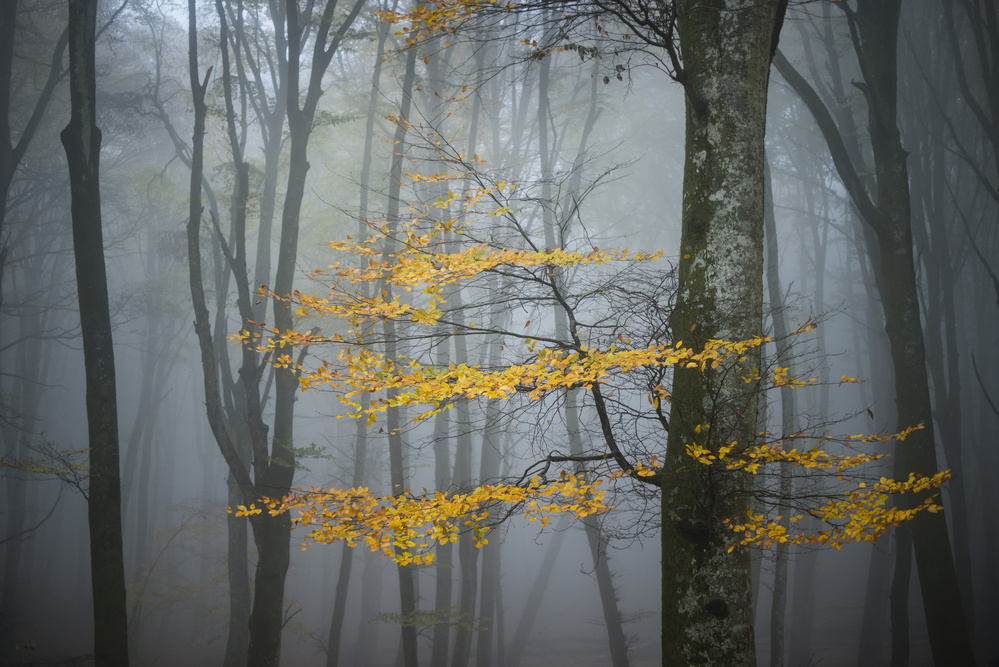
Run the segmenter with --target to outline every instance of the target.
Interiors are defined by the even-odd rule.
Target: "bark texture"
[[[786,3],[758,3],[730,0],[714,2],[678,2],[677,9],[683,71],[678,75],[686,91],[686,138],[679,293],[673,320],[675,337],[696,348],[710,337],[741,341],[761,333],[763,268],[764,140],[769,69]],[[686,446],[695,442],[712,449],[734,440],[744,447],[752,444],[756,432],[757,383],[742,380],[760,366],[758,353],[703,374],[697,369],[677,369],[674,380],[667,454],[663,479],[663,665],[755,665],[755,654],[749,550],[727,551],[733,538],[721,520],[744,514],[749,507],[747,476],[700,466],[687,457]]]

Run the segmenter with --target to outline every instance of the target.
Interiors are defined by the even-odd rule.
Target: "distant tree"
[[[907,153],[902,145],[897,116],[897,38],[901,2],[897,0],[873,0],[858,3],[856,10],[846,3],[841,6],[850,25],[851,35],[863,79],[863,89],[867,103],[867,123],[874,161],[875,190],[872,194],[859,175],[859,167],[847,151],[838,126],[819,95],[781,54],[776,61],[777,69],[808,106],[828,144],[835,166],[858,212],[876,236],[876,252],[882,268],[881,299],[892,357],[899,426],[926,425],[895,457],[895,475],[902,478],[911,473],[930,476],[938,470],[923,333],[921,325],[913,247]],[[914,553],[933,654],[939,664],[974,664],[974,660],[945,515],[922,515],[907,528],[912,544],[904,531],[897,555],[893,600],[907,595],[908,571]],[[898,646],[896,650],[907,651],[908,646]]]
[[[290,489],[295,472],[293,429],[297,382],[293,376],[276,375],[273,430],[268,444],[268,426],[264,421],[261,382],[265,367],[252,349],[243,347],[239,381],[233,384],[224,349],[217,342],[225,318],[218,317],[213,329],[206,298],[201,259],[202,192],[204,188],[204,136],[208,105],[206,97],[211,69],[202,77],[199,70],[196,2],[188,0],[189,75],[195,113],[194,134],[189,161],[191,172],[191,201],[188,228],[189,278],[202,363],[208,420],[235,487],[244,499],[258,497],[266,490]],[[273,70],[282,76],[290,138],[289,171],[282,218],[278,259],[273,285],[281,294],[291,294],[298,253],[299,221],[309,167],[307,155],[327,69],[364,3],[357,0],[338,14],[338,2],[328,1],[315,17],[313,2],[303,11],[297,0],[269,4],[275,32],[284,34],[282,44],[287,44],[287,62]],[[287,517],[252,517],[250,523],[258,553],[249,626],[248,665],[279,665],[284,614],[284,585],[290,561],[290,523]],[[218,2],[216,6],[222,29],[222,74],[229,142],[234,164],[235,182],[231,211],[232,246],[219,237],[219,250],[225,261],[224,276],[232,275],[236,288],[241,329],[246,331],[263,309],[253,307],[246,246],[246,216],[249,166],[243,155],[244,138],[238,135],[233,104],[236,78],[241,91],[247,87],[239,56],[235,73],[230,70],[229,49],[242,35],[229,39],[229,20],[241,21],[241,13],[234,15]],[[292,315],[284,299],[274,300],[275,319],[279,327],[292,329]],[[270,140],[279,146],[283,117],[276,107],[267,126]],[[303,98],[300,83],[309,35],[312,40],[309,72]],[[227,394],[240,404],[228,406],[223,403],[223,384],[228,380]],[[259,255],[270,256],[269,237],[262,237]],[[213,216],[216,233],[219,221]]]
[[[18,11],[18,0],[11,0],[0,5],[0,77],[0,285],[1,289],[9,233],[4,229],[9,191],[16,170],[36,134],[40,123],[58,84],[65,76],[64,59],[69,30],[64,30],[57,40],[52,53],[48,76],[31,112],[20,131],[16,142],[12,142],[11,121],[11,107],[12,77],[14,66],[15,33]],[[0,290],[0,303],[2,303],[2,290]]]

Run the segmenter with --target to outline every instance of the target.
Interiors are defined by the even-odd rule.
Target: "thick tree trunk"
[[[303,20],[311,20],[311,16],[300,15],[297,0],[287,0],[285,7],[288,53],[287,108],[290,145],[287,188],[282,216],[279,252],[273,288],[274,327],[281,332],[295,328],[290,303],[286,298],[292,294],[296,269],[300,217],[309,165],[307,153],[319,98],[322,94],[322,78],[332,57],[360,9],[360,2],[355,3],[334,34],[330,33],[336,2],[327,2],[318,23],[314,40],[309,81],[304,100],[300,98],[300,57],[302,53]],[[262,515],[253,525],[258,554],[253,604],[249,620],[250,632],[248,663],[251,667],[276,667],[280,662],[281,633],[284,625],[283,608],[285,579],[290,561],[291,520],[287,513],[274,517]],[[299,388],[297,376],[288,370],[279,370],[275,376],[275,412],[270,453],[263,461],[256,453],[253,461],[256,485],[272,496],[282,496],[290,490],[295,471],[294,428],[294,406]]]
[[[97,0],[72,0],[69,4],[69,32],[71,119],[61,136],[68,162],[72,200],[71,208],[77,283],[85,364],[90,468],[88,507],[95,631],[94,638],[94,657],[98,665],[128,665],[127,622],[121,519],[118,424],[114,356],[103,243],[99,174],[101,134],[96,125],[96,89],[95,56]]]
[[[223,667],[241,667],[246,664],[249,639],[249,618],[252,601],[252,596],[249,584],[250,578],[248,556],[249,523],[246,517],[237,517],[232,514],[227,514],[227,566],[229,597],[229,623]],[[227,481],[228,500],[230,508],[247,503],[235,479],[231,475]]]
[[[677,338],[696,348],[709,338],[744,340],[760,334],[763,278],[764,140],[769,70],[786,3],[729,2],[678,2],[677,13],[684,67],[681,77],[686,93],[686,140],[679,292],[672,322]],[[707,469],[686,455],[686,446],[695,442],[713,450],[733,440],[746,447],[754,442],[757,424],[757,383],[742,380],[759,368],[759,352],[707,372],[677,368],[674,379],[667,454],[663,479],[663,665],[755,665],[749,550],[728,551],[734,537],[721,520],[746,514],[751,483],[747,474]]]
[[[934,394],[933,410],[946,462],[953,475],[949,485],[955,565],[970,635],[974,636],[974,593],[966,466],[964,461],[961,383],[959,352],[957,302],[952,296],[958,289],[955,265],[960,259],[960,252],[955,260],[951,248],[953,229],[948,227],[946,205],[948,182],[946,151],[940,143],[931,138],[947,132],[939,113],[928,119],[910,118],[908,126],[929,126],[927,132],[914,132],[918,158],[912,162],[911,179],[916,195],[913,202],[915,213],[911,226],[925,271],[925,285],[922,290],[925,310],[925,344],[930,352],[927,359]],[[950,76],[949,71],[936,79]],[[939,70],[949,66],[944,62]],[[915,89],[917,95],[924,91]]]

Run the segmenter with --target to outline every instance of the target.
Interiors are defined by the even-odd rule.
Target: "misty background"
[[[440,35],[407,50],[406,35],[376,18],[374,1],[363,5],[317,80],[323,93],[309,128],[293,288],[318,295],[324,288],[305,273],[353,259],[325,244],[363,233],[364,224],[442,194],[411,185],[393,193],[393,156],[404,153],[403,173],[438,174],[440,153],[475,155],[484,176],[518,183],[518,214],[541,235],[546,206],[561,222],[563,236],[610,248],[665,252],[655,267],[668,274],[679,247],[684,154],[684,95],[656,56],[613,30],[539,55],[536,44],[552,37],[518,13],[452,38]],[[187,4],[154,0],[107,1],[98,14],[97,70],[103,226],[117,372],[129,651],[134,665],[239,664],[246,659],[229,619],[250,609],[231,594],[238,570],[249,587],[258,554],[244,520],[225,513],[240,498],[206,417],[204,371],[194,330],[187,245],[193,125]],[[87,518],[87,420],[65,156],[58,137],[69,117],[65,2],[20,0],[12,33],[8,124],[14,160],[3,214],[0,320],[0,526],[0,663],[88,665],[93,633]],[[999,310],[997,17],[993,2],[904,2],[899,36],[898,123],[909,158],[912,226],[939,461],[954,474],[943,491],[961,591],[979,665],[999,662],[998,426]],[[601,585],[612,585],[627,664],[660,664],[658,498],[626,478],[613,483],[613,511],[590,520],[601,547],[594,549],[581,522],[554,520],[544,529],[515,516],[495,528],[472,564],[457,545],[448,565],[414,570],[417,616],[401,617],[397,565],[360,546],[309,545],[294,531],[282,606],[281,665],[327,665],[332,640],[341,665],[401,665],[400,622],[418,628],[421,662],[447,664],[455,642],[469,642],[466,665],[615,665]],[[796,393],[800,429],[841,434],[895,431],[893,377],[871,242],[808,108],[774,68],[771,75],[767,138],[777,254],[783,313],[794,328],[814,320],[819,328],[796,341],[795,374],[819,382]],[[282,252],[282,219],[296,162],[285,100],[288,71],[279,2],[197,2],[199,77],[207,76],[201,262],[227,419],[237,424],[246,383],[241,373],[239,292],[224,256],[239,234],[234,145],[248,166],[245,204],[246,286],[272,288]],[[781,585],[774,550],[754,550],[756,641],[760,663],[772,662],[771,621],[786,629],[780,665],[887,665],[894,640],[909,645],[908,665],[932,665],[915,567],[894,626],[889,615],[897,546],[893,536],[839,550],[791,547]],[[430,490],[519,475],[552,451],[570,447],[562,407],[513,400],[490,422],[485,401],[403,429],[407,488]],[[871,179],[865,90],[844,12],[830,2],[791,5],[781,36],[781,52],[818,92],[835,117],[862,179]],[[391,494],[388,427],[381,418],[364,431],[335,396],[320,389],[294,393],[295,488],[364,486]],[[279,370],[260,360],[261,421],[273,428]],[[304,32],[300,87],[305,101],[320,7]],[[511,302],[501,308],[502,327],[522,332],[533,315]],[[253,296],[253,322],[275,326],[269,298]],[[434,347],[435,363],[447,363],[462,353],[452,340]],[[295,324],[331,335],[344,325],[308,317]],[[773,395],[761,430],[779,430],[779,397]],[[581,433],[586,442],[598,437],[594,419],[583,405]],[[227,39],[231,89],[223,87],[221,40]],[[483,476],[486,444],[498,453],[494,474]],[[409,128],[397,144],[399,108],[408,104]],[[488,345],[463,352],[474,363],[487,363]],[[315,346],[310,358],[334,360],[336,351]],[[358,479],[358,439],[367,445]],[[452,581],[442,603],[439,580]],[[224,39],[216,3],[228,22]],[[337,612],[343,629],[330,633]]]

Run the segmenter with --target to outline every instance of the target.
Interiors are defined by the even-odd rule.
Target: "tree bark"
[[[696,348],[710,338],[744,340],[760,334],[763,284],[764,139],[769,70],[786,3],[731,2],[677,2],[678,28],[684,65],[679,77],[686,91],[686,139],[679,291],[672,323],[677,338]],[[695,442],[712,450],[733,440],[746,447],[754,442],[757,424],[757,382],[744,383],[743,378],[759,369],[759,351],[739,362],[727,363],[712,371],[676,368],[674,378],[667,452],[662,483],[663,605],[663,665],[755,665],[755,655],[749,550],[728,551],[734,537],[721,520],[744,515],[749,508],[749,474],[712,470],[690,459],[685,448]]]
[[[69,4],[69,35],[71,119],[61,136],[69,167],[74,251],[85,366],[90,468],[88,509],[94,613],[94,657],[97,665],[128,665],[127,618],[122,536],[117,403],[115,369],[102,229],[99,172],[101,133],[96,124],[96,89],[95,56],[97,0],[71,0]]]

